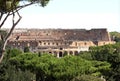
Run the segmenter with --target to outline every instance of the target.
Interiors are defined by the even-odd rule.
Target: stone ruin
[[[107,29],[93,29],[89,30],[81,29],[15,29],[11,36],[9,37],[8,44],[11,48],[18,48],[22,50],[26,47],[29,47],[31,52],[48,53],[52,54],[58,57],[61,57],[67,54],[68,55],[76,55],[80,53],[82,51],[89,51],[89,47],[94,46],[99,46],[108,44],[112,44],[116,42],[112,41],[108,32]]]

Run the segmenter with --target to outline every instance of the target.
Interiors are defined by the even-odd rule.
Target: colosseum
[[[65,54],[70,55],[76,55],[80,53],[82,51],[88,51],[90,46],[99,46],[109,44],[113,44],[114,42],[113,40],[112,42],[109,33],[107,31],[107,29],[93,29],[89,30],[81,29],[15,29],[11,36],[10,37],[8,41],[8,46],[10,46],[12,48],[18,48],[22,50],[26,47],[29,47],[31,52],[48,53],[53,54],[58,57],[61,57],[65,55]]]

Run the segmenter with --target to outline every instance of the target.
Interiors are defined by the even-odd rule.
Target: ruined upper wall
[[[106,29],[93,29],[89,30],[81,29],[29,29],[23,30],[22,28],[22,31],[18,30],[15,30],[11,36],[10,38],[17,38],[15,37],[19,36],[19,39],[23,40],[26,39],[30,40],[32,39],[43,40],[47,40],[45,39],[50,40],[48,39],[52,40],[50,39],[55,40],[72,40],[87,41],[110,41],[110,37],[109,34]],[[16,31],[18,32],[15,32]]]

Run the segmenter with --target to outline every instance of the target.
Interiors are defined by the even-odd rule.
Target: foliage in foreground
[[[110,32],[110,35],[112,39],[113,40],[117,42],[120,42],[120,33],[118,32]]]
[[[120,43],[119,42],[117,43],[112,45],[108,45],[97,47],[92,47],[90,53],[91,51],[92,58],[95,60],[102,61],[106,61],[111,64],[110,68],[111,70],[107,72],[104,72],[105,78],[106,76],[107,81],[119,81],[120,79]]]
[[[45,54],[41,55],[28,52],[27,53],[23,53],[20,51],[16,49],[11,49],[13,50],[8,50],[4,60],[0,66],[1,67],[0,71],[1,71],[0,77],[0,81],[21,81],[19,80],[26,81],[35,80],[36,78],[36,81],[77,81],[81,80],[85,81],[91,81],[92,78],[93,80],[93,76],[95,80],[93,81],[99,81],[101,76],[102,76],[102,71],[108,71],[110,66],[110,64],[106,62],[95,61],[91,60],[92,61],[84,59],[79,56],[66,56],[62,58],[57,58],[51,55],[47,54]],[[84,78],[87,76],[89,76],[88,78]],[[89,80],[88,79],[89,77]]]
[[[65,56],[61,58],[57,58],[49,54],[45,54],[41,55],[42,54],[36,54],[28,52],[24,53],[21,52],[16,49],[9,51],[7,53],[6,60],[5,58],[3,64],[0,65],[0,77],[0,81],[17,81],[17,78],[14,77],[22,78],[21,79],[22,81],[28,81],[31,79],[31,80],[36,79],[36,81],[104,81],[99,78],[102,76],[108,81],[119,81],[120,77],[120,48],[120,43],[119,43],[112,45],[108,45],[97,47],[91,47],[89,52],[83,52],[77,56]],[[10,78],[11,77],[15,80],[11,80]],[[29,79],[29,80],[27,79],[28,77]],[[10,74],[13,73],[12,75]],[[32,78],[30,78],[31,76]]]
[[[69,81],[73,79],[78,76],[80,76],[84,74],[86,75],[90,75],[96,77],[100,77],[102,75],[101,71],[105,70],[109,70],[110,64],[106,62],[94,61],[90,61],[80,58],[82,57],[74,56],[66,56],[62,58],[57,58],[51,55],[45,54],[44,54],[39,57],[38,54],[24,53],[10,59],[10,63],[14,65],[18,68],[19,68],[24,71],[24,70],[28,70],[32,72],[33,73],[35,73],[36,77],[36,81],[65,81],[69,80]]]

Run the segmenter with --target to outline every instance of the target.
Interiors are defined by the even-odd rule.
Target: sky
[[[32,28],[47,29],[45,28],[55,29],[59,28],[60,29],[85,29],[102,28],[107,28],[108,31],[119,31],[120,33],[120,0],[51,0],[47,6],[43,8],[38,5],[38,4],[27,7],[21,10],[20,13],[22,17],[22,19],[19,24],[18,24],[16,28]],[[11,24],[7,23],[9,24],[6,24],[6,28],[7,27]]]

